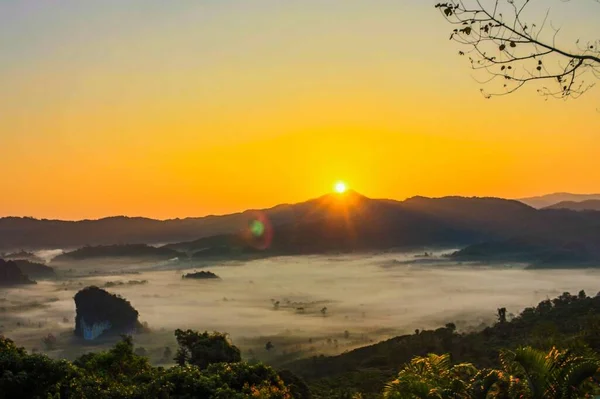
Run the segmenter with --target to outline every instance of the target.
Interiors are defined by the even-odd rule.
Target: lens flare
[[[254,220],[251,222],[250,229],[251,233],[256,237],[260,237],[264,234],[265,228],[265,224],[258,220]]]
[[[273,234],[273,230],[270,222],[267,216],[262,212],[253,212],[249,214],[248,223],[243,235],[244,239],[244,245],[259,250],[265,250],[269,248],[271,244]]]

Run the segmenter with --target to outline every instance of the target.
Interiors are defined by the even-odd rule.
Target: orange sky
[[[577,101],[543,101],[531,86],[513,96],[484,100],[464,58],[457,57],[458,46],[448,41],[448,26],[425,1],[357,0],[307,1],[204,2],[185,1],[175,4],[155,0],[123,2],[114,0],[82,2],[68,0],[53,8],[40,0],[0,3],[0,48],[7,49],[0,56],[0,180],[4,189],[0,199],[0,216],[12,215],[70,219],[91,218],[121,214],[165,218],[206,215],[305,200],[325,193],[340,179],[367,196],[401,199],[413,195],[466,195],[520,197],[557,191],[600,192],[600,89],[594,89]],[[571,31],[599,37],[600,31],[593,19],[581,19]]]

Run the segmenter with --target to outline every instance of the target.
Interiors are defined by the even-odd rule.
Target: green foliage
[[[12,341],[0,336],[0,398],[27,398],[68,397],[77,389],[73,387],[73,382],[77,377],[77,369],[67,361],[54,361],[43,355],[33,354],[29,356],[23,348],[16,347]]]
[[[384,399],[440,398],[460,398],[467,397],[470,388],[469,383],[478,371],[473,365],[468,363],[452,366],[449,354],[441,355],[430,354],[426,357],[416,357],[398,374],[398,378],[386,385],[384,392]]]
[[[218,332],[210,333],[207,332],[201,333],[191,330],[182,331],[178,328],[175,332],[176,339],[179,346],[176,356],[174,360],[181,366],[188,364],[195,365],[202,369],[214,363],[232,363],[241,361],[241,354],[239,349],[231,343],[227,335]]]
[[[252,398],[268,399],[292,399],[290,393],[275,371],[269,367],[261,364],[255,365],[240,362],[230,364],[222,363],[209,365],[207,369],[201,370],[197,367],[188,365],[184,366],[177,366],[160,373],[157,379],[149,385],[147,393],[148,397],[186,398],[238,399]]]
[[[573,355],[572,352],[553,349],[548,353],[527,347],[505,352],[501,355],[502,370],[479,370],[471,364],[461,364],[452,366],[449,355],[437,355],[431,354],[425,357],[416,357],[400,371],[397,378],[386,385],[383,395],[384,399],[402,399],[425,398],[448,399],[484,399],[488,398],[509,399],[564,399],[590,397],[600,392],[598,384],[592,382],[591,378],[600,374],[600,361],[594,356]]]
[[[501,362],[505,372],[515,375],[511,380],[512,385],[521,384],[520,392],[527,398],[536,399],[560,399],[577,398],[600,393],[600,388],[588,384],[590,378],[600,376],[600,361],[595,354],[575,354],[569,350],[558,350],[554,348],[547,353],[527,347],[529,348],[520,348],[514,351],[504,351],[501,355]]]
[[[151,367],[146,358],[134,354],[132,338],[126,337],[113,348],[103,352],[86,354],[72,363],[65,361],[54,361],[43,355],[30,355],[22,348],[17,348],[11,340],[0,337],[0,399],[26,398],[95,399],[168,399],[172,398],[243,399],[292,399],[290,391],[276,372],[271,368],[262,364],[252,365],[243,362],[229,363],[210,364],[204,369],[188,364],[167,369]]]
[[[292,372],[288,370],[281,370],[278,374],[281,379],[289,389],[294,399],[311,399],[312,395],[308,386],[304,380]]]
[[[526,308],[521,314],[476,332],[460,333],[453,331],[451,322],[444,328],[419,331],[414,334],[401,336],[369,346],[360,348],[334,357],[321,356],[287,363],[286,367],[306,380],[315,398],[335,398],[345,393],[361,392],[366,399],[379,398],[386,383],[394,378],[400,370],[416,356],[426,356],[430,353],[444,354],[448,352],[456,363],[471,363],[481,370],[480,381],[489,374],[488,381],[494,377],[492,370],[503,370],[499,360],[501,351],[516,350],[520,347],[530,346],[547,352],[554,347],[561,349],[569,349],[578,354],[590,349],[600,353],[600,296],[589,297],[582,291],[576,295],[565,293],[552,300],[544,300],[534,307]]]
[[[130,379],[135,379],[144,375],[149,372],[152,368],[147,358],[135,354],[133,350],[134,347],[132,338],[128,336],[124,336],[122,340],[113,348],[108,351],[87,354],[74,361],[74,364],[79,367],[87,373],[98,377],[111,379],[117,381],[127,381],[123,378]]]
[[[454,322],[433,331],[426,330],[355,350],[336,357],[318,357],[288,364],[289,371],[276,372],[268,366],[241,362],[240,350],[231,343],[226,334],[177,330],[175,334],[179,346],[176,356],[178,366],[166,369],[150,365],[147,358],[136,354],[131,337],[125,337],[110,350],[83,355],[73,362],[52,360],[43,355],[29,354],[10,340],[0,336],[0,398],[100,398],[123,399],[170,398],[247,399],[253,398],[274,399],[380,399],[382,395],[387,399],[423,398],[454,399],[575,399],[600,394],[598,383],[600,364],[599,356],[600,296],[589,298],[581,291],[577,296],[566,293],[552,300],[546,300],[509,320],[499,319],[498,324],[475,333],[457,333]],[[170,349],[165,348],[165,357],[171,356]],[[544,350],[527,347],[533,344]]]

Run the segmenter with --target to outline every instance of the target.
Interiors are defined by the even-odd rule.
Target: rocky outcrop
[[[138,311],[125,299],[95,286],[90,286],[79,291],[74,297],[76,308],[75,330],[74,334],[87,340],[94,340],[101,336],[125,334],[131,334],[140,331],[142,327],[138,319],[139,315]]]

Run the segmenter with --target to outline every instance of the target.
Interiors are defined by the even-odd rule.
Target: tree
[[[51,332],[44,337],[42,338],[42,342],[47,350],[51,350],[55,348],[57,341],[56,337],[55,337]]]
[[[133,340],[131,336],[122,336],[122,339],[114,347],[107,351],[85,354],[74,361],[73,364],[90,374],[112,379],[121,383],[126,384],[137,378],[145,375],[150,372],[152,368],[147,358],[139,355],[134,352]]]
[[[36,354],[27,354],[24,348],[17,347],[12,340],[0,336],[0,398],[23,398],[70,397],[69,393],[73,394],[73,380],[76,376],[76,371],[72,365],[65,361],[54,361],[44,355]]]
[[[282,370],[278,372],[280,378],[289,389],[294,399],[311,399],[312,395],[308,386],[304,380],[296,375],[292,372],[288,370]]]
[[[30,355],[22,348],[16,347],[12,341],[0,336],[0,399],[25,398],[57,398],[72,399],[87,398],[110,399],[181,398],[246,399],[292,399],[291,393],[280,376],[270,367],[261,364],[251,365],[241,362],[212,364],[203,370],[193,365],[177,366],[166,369],[152,367],[146,358],[135,355],[131,337],[125,337],[113,348],[107,351],[86,354],[72,363],[65,360],[55,361],[44,355]],[[300,378],[288,375],[286,378],[293,382],[295,391],[304,395],[297,398],[310,398],[310,393]]]
[[[149,383],[146,389],[144,398],[203,398],[226,399],[292,399],[290,391],[276,372],[270,367],[262,364],[252,365],[242,362],[228,364],[212,364],[203,370],[193,366],[176,366],[159,373],[157,377]]]
[[[205,332],[201,333],[191,330],[182,331],[184,330],[176,329],[175,334],[179,347],[174,360],[180,365],[190,364],[195,365],[202,369],[213,363],[233,363],[241,361],[241,357],[240,350],[230,342],[228,335],[216,332],[212,333]]]
[[[487,98],[513,93],[529,82],[542,81],[544,85],[537,90],[541,95],[565,99],[570,97],[577,98],[593,86],[596,79],[600,79],[600,39],[591,39],[585,42],[578,41],[569,48],[557,43],[558,29],[553,27],[549,19],[549,11],[537,23],[524,21],[524,17],[532,0],[454,0],[435,4],[449,23],[456,26],[449,38],[465,46],[467,50],[461,50],[458,54],[468,56],[473,69],[483,71],[490,76],[483,83],[500,82],[492,93],[482,92]],[[600,19],[600,5],[598,15]]]
[[[506,323],[506,315],[507,309],[504,307],[497,309],[497,316],[498,322],[502,324],[505,323]]]
[[[168,362],[172,360],[173,360],[172,355],[172,351],[170,347],[167,346],[164,348],[162,360],[164,362]]]

